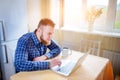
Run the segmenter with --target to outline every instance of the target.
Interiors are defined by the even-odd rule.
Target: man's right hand
[[[50,62],[50,68],[51,68],[58,65],[59,67],[61,64],[61,60],[59,59],[52,59]]]

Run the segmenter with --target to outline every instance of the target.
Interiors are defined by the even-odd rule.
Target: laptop
[[[73,61],[74,60],[62,60],[61,59],[62,63],[60,67],[58,66],[53,67],[52,70],[53,71],[59,74],[66,76],[68,76],[78,68],[85,59],[87,55],[88,54],[79,54],[81,55],[77,56],[78,58]]]

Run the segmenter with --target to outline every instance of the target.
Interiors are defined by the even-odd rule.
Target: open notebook
[[[84,60],[86,58],[87,54],[83,54],[81,55],[75,60],[62,60],[62,63],[60,67],[56,66],[52,68],[52,72],[53,71],[62,75],[67,76],[68,76],[79,67]]]

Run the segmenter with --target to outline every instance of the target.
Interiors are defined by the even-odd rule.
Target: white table
[[[111,64],[109,60],[105,58],[95,56],[91,55],[88,55],[84,61],[78,69],[70,74],[70,76],[66,77],[58,74],[50,70],[37,71],[27,72],[21,72],[16,74],[10,77],[12,78],[9,79],[14,80],[114,80],[113,77],[113,72]],[[82,56],[82,53],[74,51],[73,51],[72,55],[71,55],[66,59],[73,59],[73,60],[78,56],[76,55],[80,55],[81,54]]]

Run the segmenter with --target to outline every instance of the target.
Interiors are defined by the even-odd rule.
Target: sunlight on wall
[[[40,20],[41,15],[40,11],[41,13],[40,2],[41,4],[40,0],[27,0],[27,8],[28,22],[28,27],[29,31],[34,31],[37,27],[38,24]]]
[[[56,25],[55,29],[56,28],[59,28],[59,22],[60,10],[60,1],[58,0],[51,0],[51,4],[50,2],[51,6],[50,13],[50,17],[54,22]]]

